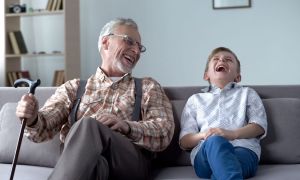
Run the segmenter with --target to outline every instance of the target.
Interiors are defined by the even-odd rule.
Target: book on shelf
[[[21,31],[19,29],[18,31],[14,31],[15,36],[17,41],[18,46],[20,50],[21,55],[22,54],[24,54],[28,53],[26,45]]]
[[[54,72],[53,85],[54,86],[59,86],[63,84],[64,82],[65,84],[65,75],[64,70],[57,70]]]
[[[48,0],[47,4],[45,9],[49,11],[51,11],[62,10],[63,8],[63,0]]]
[[[17,31],[12,31],[8,32],[9,40],[10,43],[14,54],[24,54],[28,53],[26,45],[21,31],[19,30]]]
[[[46,10],[51,11],[51,7],[52,7],[53,0],[48,0],[46,7]]]
[[[57,10],[61,10],[62,0],[57,0],[57,4],[55,9]]]
[[[20,54],[20,50],[18,45],[17,42],[15,35],[16,34],[12,31],[10,31],[9,33],[8,31],[9,41],[14,55],[15,54]]]
[[[13,71],[7,72],[8,84],[10,86],[14,86],[14,82],[18,79],[23,78],[27,79],[31,79],[30,76],[30,75],[29,71],[25,70],[23,71]]]
[[[52,7],[51,6],[51,11],[55,11],[56,10],[57,2],[59,0],[53,0]]]

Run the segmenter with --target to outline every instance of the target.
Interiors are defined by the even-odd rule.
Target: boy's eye
[[[230,58],[225,59],[226,62],[232,62],[234,61]]]

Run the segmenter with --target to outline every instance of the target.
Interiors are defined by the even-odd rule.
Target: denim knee
[[[212,135],[214,136],[211,136],[206,139],[206,143],[213,144],[218,144],[227,142],[229,141],[225,138],[221,136],[217,135]]]

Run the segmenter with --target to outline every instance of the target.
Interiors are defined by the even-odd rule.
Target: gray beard
[[[117,68],[121,71],[126,74],[127,73],[131,73],[133,68],[134,68],[134,66],[131,68],[126,68],[119,60],[116,65],[117,65]]]

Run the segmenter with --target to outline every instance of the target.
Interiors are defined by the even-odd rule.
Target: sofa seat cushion
[[[300,168],[300,164],[278,164],[274,165],[259,165],[257,173],[255,177],[249,179],[254,180],[293,180],[300,179],[300,174],[299,172]]]
[[[0,112],[0,143],[1,141],[0,150],[0,163],[12,163],[17,143],[21,126],[21,124],[15,114],[17,103],[6,103],[2,108]],[[39,143],[35,143],[29,140],[24,136],[22,142],[19,156],[18,160],[18,164],[24,164],[49,167],[54,167],[60,155],[60,143],[57,135],[53,140],[47,142]]]
[[[263,103],[266,110],[268,122],[268,132],[266,138],[261,141],[262,150],[261,163],[265,164],[276,163],[284,164],[295,163],[300,163],[300,153],[299,149],[300,145],[300,135],[299,131],[300,127],[300,98],[274,98],[270,99],[264,99]]]
[[[14,180],[46,180],[52,171],[52,168],[35,166],[23,165],[17,165],[16,168],[14,176]],[[11,170],[11,164],[0,164],[0,179],[3,180],[8,180],[10,176]]]
[[[299,171],[300,167],[300,164],[295,164],[291,165],[259,165],[257,173],[255,177],[249,179],[254,180],[291,180],[300,179],[300,175]],[[155,171],[153,179],[156,180],[199,180],[199,179],[196,175],[192,166],[182,166],[178,167],[168,167],[160,169]]]
[[[187,180],[199,180],[199,179],[195,173],[195,172],[192,166],[178,166],[174,167],[166,167],[155,170],[154,169],[153,179],[156,180],[170,180],[174,179]]]

